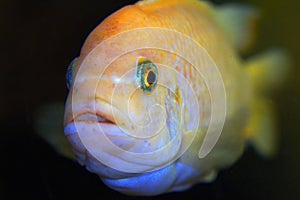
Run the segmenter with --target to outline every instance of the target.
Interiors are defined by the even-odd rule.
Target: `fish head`
[[[70,89],[66,104],[65,115],[65,135],[78,134],[81,142],[88,151],[102,163],[117,170],[135,173],[154,170],[165,166],[179,157],[191,143],[194,134],[187,134],[189,130],[196,130],[200,117],[191,118],[199,115],[199,107],[196,95],[183,74],[179,72],[180,65],[187,65],[187,62],[181,61],[172,52],[155,48],[136,48],[128,49],[128,44],[135,44],[136,35],[126,34],[119,38],[113,38],[100,44],[87,54],[83,54],[68,67],[72,71],[67,73],[69,80]],[[152,43],[158,43],[154,39]]]

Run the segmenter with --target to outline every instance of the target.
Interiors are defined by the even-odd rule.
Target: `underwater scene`
[[[0,6],[3,62],[0,75],[0,87],[3,92],[0,102],[2,106],[0,113],[2,135],[1,142],[1,161],[0,199],[220,199],[300,199],[300,194],[300,89],[299,67],[300,63],[300,2],[293,0],[282,1],[236,0],[145,0],[141,1],[123,0],[100,1],[96,0],[39,0],[20,1],[16,0],[2,0]]]

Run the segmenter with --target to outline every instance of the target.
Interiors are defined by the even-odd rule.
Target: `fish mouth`
[[[66,118],[67,123],[65,123],[64,130],[65,135],[73,134],[78,132],[76,127],[79,125],[80,126],[84,126],[84,124],[88,126],[91,125],[100,125],[101,129],[103,129],[104,133],[110,135],[110,134],[114,134],[120,131],[118,127],[119,127],[115,118],[115,115],[120,115],[121,113],[119,109],[107,102],[101,99],[95,106],[87,106],[85,105],[87,104],[74,106],[75,110],[73,110],[67,114],[65,120]],[[79,109],[85,107],[89,108],[87,109]],[[78,109],[75,108],[77,107]],[[95,109],[90,109],[93,108]],[[122,133],[117,133],[120,134]]]
[[[87,112],[79,115],[72,120],[72,122],[79,122],[92,123],[107,124],[116,125],[115,121],[106,115],[102,113],[97,112],[95,113],[91,112]]]
[[[109,102],[106,100],[100,97],[96,98],[96,104],[92,106],[84,104],[85,105],[79,105],[77,106],[83,108],[83,109],[77,109],[74,111],[72,111],[72,115],[69,122],[83,122],[91,124],[92,123],[105,124],[116,125],[116,121],[113,114],[115,110],[118,115],[119,111],[119,110]],[[84,108],[85,107],[89,109],[84,109]]]
[[[64,128],[64,133],[72,144],[73,148],[78,149],[82,152],[88,152],[99,162],[109,167],[120,171],[137,173],[143,171],[153,170],[162,167],[170,160],[167,152],[172,152],[171,155],[172,159],[177,153],[177,145],[167,145],[169,150],[163,151],[164,145],[169,144],[169,137],[164,137],[165,133],[160,137],[138,137],[132,133],[130,129],[123,129],[122,127],[125,120],[119,122],[118,120],[123,118],[125,114],[122,110],[112,106],[112,105],[102,103],[94,106],[95,111],[90,108],[77,113],[72,110],[72,117],[70,121]],[[127,167],[127,168],[119,164],[125,162]],[[79,105],[73,107],[79,111]],[[146,163],[144,163],[144,156],[145,154]],[[130,127],[126,123],[125,128]],[[160,156],[159,152],[163,152]],[[70,118],[70,115],[65,116]],[[84,106],[80,106],[81,109]]]
[[[77,125],[75,124],[80,124],[85,123],[83,124],[90,125],[97,124],[101,126],[101,127],[105,127],[110,128],[108,127],[114,128],[112,127],[117,127],[115,121],[108,119],[104,114],[100,113],[85,112],[87,113],[82,113],[73,118],[70,122],[65,125],[64,129],[64,133],[65,135],[78,134]]]

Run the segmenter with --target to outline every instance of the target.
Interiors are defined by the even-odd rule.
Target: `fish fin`
[[[38,135],[45,140],[59,153],[64,156],[73,160],[75,160],[75,156],[72,152],[71,147],[68,141],[63,132],[63,126],[64,108],[64,104],[62,103],[53,103],[45,105],[44,105],[37,110],[34,117],[34,127]]]
[[[250,111],[250,116],[247,128],[246,129],[246,136],[249,141],[256,151],[261,155],[265,157],[271,157],[275,155],[278,149],[278,139],[279,135],[278,132],[275,113],[271,102],[265,99],[261,99],[254,101],[251,106]]]
[[[211,171],[207,174],[201,179],[201,182],[208,183],[214,181],[216,179],[217,175],[218,174],[216,170],[213,170]]]
[[[248,51],[252,45],[253,45],[257,35],[256,32],[256,28],[257,22],[259,18],[259,14],[258,10],[251,6],[235,4],[231,3],[232,4],[227,4],[220,6],[215,7],[216,11],[215,14],[217,22],[224,31],[227,37],[235,48],[239,51],[243,53]]]
[[[287,78],[289,73],[291,64],[290,59],[287,52],[281,49],[273,48],[261,54],[254,56],[247,60],[246,67],[247,74],[250,76],[251,81],[254,92],[259,95],[265,95],[273,92],[278,89],[280,89],[284,82]]]
[[[258,152],[263,156],[270,157],[274,155],[278,147],[278,135],[276,125],[276,114],[274,108],[273,110],[272,101],[268,98],[273,92],[281,87],[288,75],[289,67],[289,59],[285,51],[277,49],[272,49],[262,54],[249,59],[245,69],[248,75],[249,75],[253,98],[249,101],[250,113],[249,123],[246,129],[246,136]]]

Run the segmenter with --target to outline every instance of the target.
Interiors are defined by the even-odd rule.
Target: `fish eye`
[[[149,60],[145,59],[140,59],[138,60],[137,69],[137,81],[143,91],[148,94],[154,90],[157,84],[158,78],[158,72],[157,68],[154,64],[154,63]]]
[[[68,67],[66,74],[66,84],[68,89],[70,89],[71,85],[72,85],[73,77],[74,67],[77,60],[77,58],[73,59],[73,60]]]

